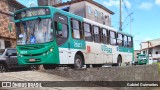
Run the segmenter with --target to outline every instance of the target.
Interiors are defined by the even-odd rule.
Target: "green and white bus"
[[[17,49],[18,61],[20,65],[26,64],[35,65],[43,65],[45,69],[54,68],[57,66],[71,66],[75,68],[81,68],[85,65],[88,66],[92,65],[94,67],[100,67],[105,64],[119,65],[122,63],[129,64],[133,59],[133,39],[132,35],[126,34],[122,32],[117,31],[113,28],[87,19],[56,8],[49,6],[42,6],[38,7],[32,7],[23,9],[16,11],[14,15],[16,27],[17,41]]]

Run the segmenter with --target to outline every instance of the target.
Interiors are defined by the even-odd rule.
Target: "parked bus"
[[[126,34],[122,32],[117,31],[113,28],[87,19],[56,8],[49,6],[41,6],[39,7],[32,7],[23,9],[16,11],[14,15],[16,27],[17,41],[17,45],[18,61],[20,65],[24,64],[43,65],[45,69],[50,69],[60,65],[63,66],[63,65],[70,66],[76,68],[82,68],[85,64],[87,67],[91,65],[94,67],[100,67],[105,64],[120,65],[123,63],[128,64],[133,60],[133,39],[132,35]]]

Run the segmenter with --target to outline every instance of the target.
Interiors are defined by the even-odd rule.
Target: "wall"
[[[111,26],[111,15],[109,13],[102,9],[97,6],[94,5],[88,2],[85,2],[86,6],[86,18],[88,18],[89,19],[97,22],[103,24],[103,19],[105,23],[105,25],[110,26]],[[91,13],[88,13],[88,6],[92,7],[91,8]],[[96,9],[98,11],[98,15],[96,18],[95,13]],[[103,12],[103,16],[102,18],[102,14]],[[104,17],[107,16],[109,17]]]
[[[12,22],[10,22],[10,17],[12,17],[6,14],[3,14],[6,13],[9,13],[9,7],[7,1],[2,1],[4,0],[0,1],[0,11],[3,12],[5,13],[2,13],[0,13],[0,38],[5,40],[6,41],[11,41],[11,47],[15,47],[16,45],[16,41],[15,43],[16,39],[15,24]],[[12,31],[10,32],[8,27],[9,25],[10,24],[12,28]]]
[[[95,5],[92,4],[86,1],[83,1],[79,2],[68,5],[60,6],[56,8],[70,7],[70,11],[68,12],[73,13],[75,14],[83,17],[97,22],[103,24],[103,20],[105,23],[105,25],[110,26],[111,26],[111,17],[110,13],[109,13]],[[88,13],[88,6],[91,7],[91,13]],[[98,12],[98,16],[95,17],[95,13],[96,9],[99,13]],[[102,14],[103,12],[103,16],[102,18]],[[107,17],[104,16],[109,16]]]
[[[160,60],[160,46],[159,46],[152,48],[152,57],[151,58],[156,60],[159,58]],[[155,53],[158,51],[158,54]],[[157,58],[157,59],[156,59],[156,58]]]
[[[121,67],[104,68],[91,68],[79,70],[68,69],[66,70],[53,70],[45,71],[45,72],[58,75],[65,77],[71,78],[79,81],[159,81],[158,74],[158,66],[156,65],[147,65],[145,66],[137,66]],[[118,90],[153,90],[150,88],[133,88],[129,88],[125,87],[123,88],[118,88]]]
[[[85,2],[83,0],[82,2],[74,3],[70,5],[70,11],[68,12],[70,12],[83,17],[87,17],[85,15],[86,10],[85,12]]]
[[[38,6],[40,6],[53,5],[58,4],[62,2],[62,0],[37,0],[38,2]]]

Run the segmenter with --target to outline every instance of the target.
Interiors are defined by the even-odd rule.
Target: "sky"
[[[122,0],[122,24],[123,22],[122,26],[123,32],[130,33],[134,36],[134,49],[136,50],[140,49],[140,43],[145,41],[155,39],[160,38],[160,22],[159,24],[160,18],[160,0]],[[119,0],[93,0],[96,2],[101,4],[115,13],[111,18],[112,20],[112,26],[118,30],[119,24]],[[35,3],[36,6],[37,4],[37,0],[16,0],[23,4],[29,7],[31,3]],[[63,2],[69,1],[71,0],[63,0]],[[130,17],[131,15],[131,19]]]

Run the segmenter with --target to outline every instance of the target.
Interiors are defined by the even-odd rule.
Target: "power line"
[[[122,0],[122,1],[127,12],[129,15],[129,11],[127,7],[125,2],[123,1],[125,0]]]
[[[125,0],[122,0],[122,1],[124,5],[125,10],[127,11],[128,15],[130,18],[130,35],[132,32],[132,25],[131,24],[133,21],[131,17],[131,14],[133,14],[133,13],[129,13],[129,11],[127,7],[125,2],[123,1]],[[126,18],[127,18],[127,17],[126,16]],[[128,25],[127,24],[127,26],[128,26]]]

